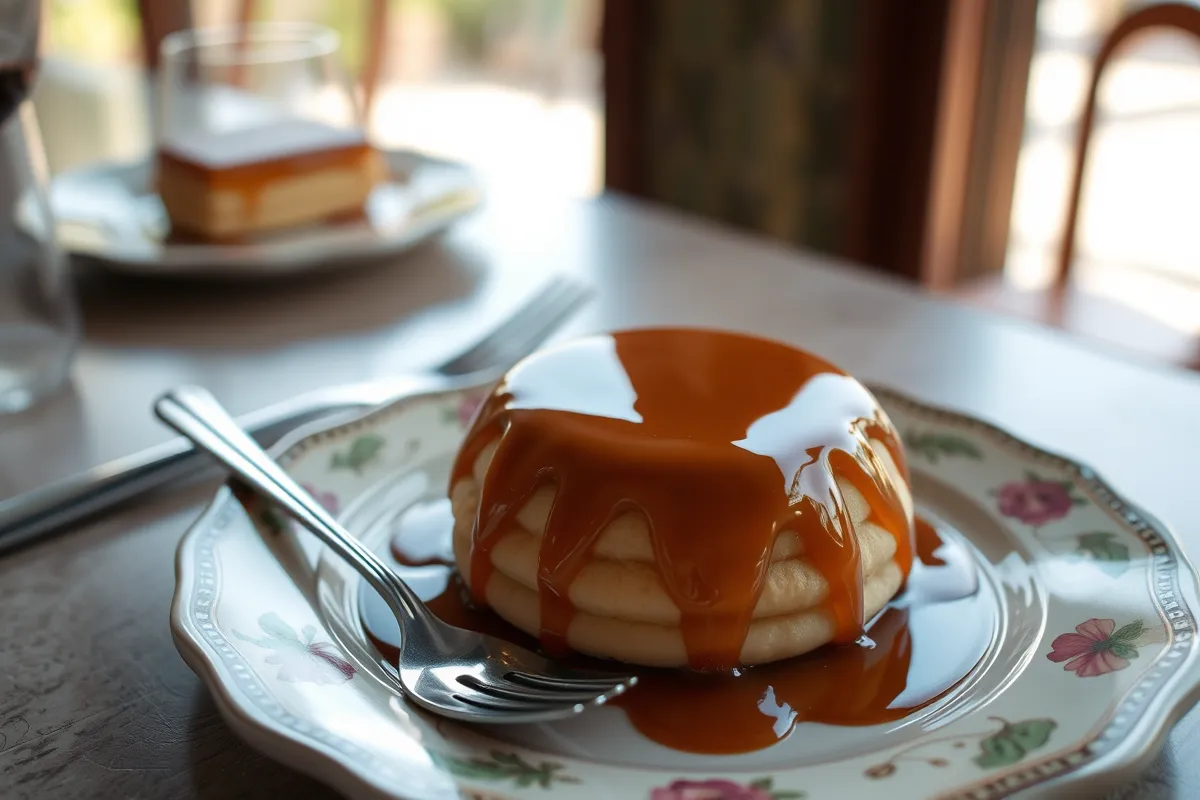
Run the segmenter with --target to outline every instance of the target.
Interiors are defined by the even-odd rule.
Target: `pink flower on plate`
[[[1138,657],[1137,641],[1145,631],[1143,621],[1137,620],[1115,630],[1115,620],[1092,618],[1075,627],[1075,633],[1060,634],[1052,643],[1052,650],[1046,657],[1056,663],[1065,661],[1064,670],[1075,672],[1078,677],[1094,677],[1123,669],[1129,666],[1130,660]]]
[[[776,793],[771,791],[769,778],[746,785],[723,779],[711,779],[696,781],[679,779],[674,781],[666,787],[652,789],[650,800],[774,800],[786,797],[800,797],[795,793],[780,792]]]
[[[1028,473],[1027,480],[1007,483],[995,490],[1000,513],[1036,528],[1046,523],[1065,517],[1075,505],[1081,505],[1087,502],[1071,495],[1071,482],[1060,482],[1043,479],[1032,473]]]
[[[338,497],[335,493],[328,491],[323,491],[307,483],[302,483],[301,487],[307,492],[327,511],[332,515],[336,515],[340,508],[340,503]]]
[[[290,683],[340,684],[350,680],[356,672],[352,664],[343,658],[330,642],[315,642],[316,628],[311,625],[304,626],[299,634],[273,611],[259,617],[259,626],[267,634],[267,638],[255,638],[233,631],[237,638],[273,652],[265,658],[265,663],[278,666],[277,679]]]

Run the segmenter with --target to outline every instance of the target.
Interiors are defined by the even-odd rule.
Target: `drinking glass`
[[[54,224],[47,198],[47,170],[36,119],[27,95],[36,67],[37,15],[28,9],[40,7],[38,3],[16,3],[0,7],[0,148],[0,414],[24,410],[60,387],[68,375],[79,335],[79,320],[67,260],[57,244]]]
[[[337,57],[340,42],[337,32],[327,27],[311,23],[277,21],[235,26],[181,30],[163,38],[158,85],[157,143],[169,148],[180,140],[226,135],[245,130],[264,129],[281,122],[303,120],[346,129],[362,130],[362,117],[349,81]]]

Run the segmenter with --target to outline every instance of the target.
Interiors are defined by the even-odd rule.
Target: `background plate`
[[[368,202],[364,220],[320,224],[276,233],[239,244],[214,244],[171,241],[169,220],[159,198],[150,187],[150,165],[146,162],[126,164],[98,164],[63,172],[52,181],[49,194],[61,244],[72,254],[97,261],[114,270],[140,274],[238,277],[284,275],[327,268],[351,266],[357,262],[401,252],[439,232],[478,207],[483,195],[474,175],[465,166],[409,151],[384,151],[392,179],[376,188]]]

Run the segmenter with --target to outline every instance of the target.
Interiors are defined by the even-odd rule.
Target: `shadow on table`
[[[116,274],[94,265],[78,265],[78,291],[85,322],[85,335],[93,344],[182,349],[255,349],[389,328],[408,316],[470,296],[480,282],[484,266],[437,239],[389,260],[290,276],[237,279],[159,278]]]
[[[80,445],[87,437],[84,408],[73,376],[56,392],[29,409],[15,414],[0,414],[0,492],[0,499],[49,483],[64,476],[78,472],[90,466],[85,450]]]
[[[1181,775],[1176,767],[1171,748],[1166,747],[1138,779],[1106,795],[1104,800],[1172,800],[1195,797],[1191,788],[1179,785]]]
[[[339,800],[340,796],[331,789],[306,776],[267,758],[251,748],[235,735],[220,716],[208,692],[202,688],[195,693],[189,729],[190,749],[189,753],[190,773],[196,797],[214,800],[257,800],[264,797],[303,798],[307,800]]]

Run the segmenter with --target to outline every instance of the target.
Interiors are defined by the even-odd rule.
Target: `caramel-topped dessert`
[[[480,409],[454,466],[451,482],[455,562],[474,600],[534,636],[553,654],[572,651],[651,666],[722,670],[792,657],[832,642],[852,643],[902,586],[913,564],[913,511],[906,464],[898,435],[870,391],[831,363],[781,343],[732,333],[693,329],[650,329],[586,338],[535,354],[511,370]]]
[[[373,188],[385,177],[382,159],[358,130],[342,129],[309,120],[287,119],[222,133],[207,131],[176,134],[159,148],[156,167],[157,190],[176,230],[216,241],[360,213]]]
[[[853,644],[824,647],[796,658],[727,672],[691,672],[674,669],[637,668],[638,684],[612,703],[644,737],[679,751],[700,754],[736,754],[774,747],[805,722],[837,726],[903,726],[912,715],[950,695],[987,652],[997,630],[998,608],[996,597],[983,584],[972,553],[954,532],[918,517],[914,519],[915,540],[914,562],[903,592],[868,622],[864,638]],[[411,506],[396,522],[385,558],[439,618],[451,624],[536,648],[539,643],[494,614],[471,603],[454,571],[451,547],[453,516],[449,499]],[[364,582],[358,601],[363,625],[385,664],[396,664],[400,633],[390,607]],[[615,667],[626,674],[629,667],[577,656],[570,659],[580,667]]]

